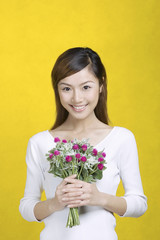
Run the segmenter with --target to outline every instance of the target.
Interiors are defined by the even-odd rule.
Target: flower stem
[[[60,164],[63,171],[63,174],[64,178],[68,176],[67,172],[62,168],[64,168],[62,163],[59,159],[59,158],[58,156],[58,160]]]
[[[78,211],[78,207],[74,208],[70,208],[67,222],[66,227],[70,227],[70,228],[77,225],[80,225],[79,216]]]
[[[78,176],[78,180],[80,176],[83,168],[83,164],[82,163],[81,168]]]
[[[97,168],[98,164],[96,164],[94,169],[91,173],[90,171],[90,175],[91,175],[98,170]]]

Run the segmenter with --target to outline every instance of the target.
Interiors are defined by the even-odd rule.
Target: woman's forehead
[[[80,71],[72,75],[60,80],[59,83],[59,85],[66,84],[71,85],[69,86],[76,85],[81,85],[87,82],[90,83],[88,82],[92,83],[96,83],[98,79],[94,76],[94,75],[91,71],[90,72],[88,68],[85,68]]]

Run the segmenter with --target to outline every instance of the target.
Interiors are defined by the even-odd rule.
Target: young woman
[[[107,78],[105,69],[98,54],[90,48],[84,48],[79,47],[69,49],[59,56],[52,70],[52,82],[55,93],[56,110],[57,110],[55,125],[49,130],[43,131],[36,134],[29,139],[26,156],[27,170],[27,178],[24,196],[21,200],[19,209],[24,219],[28,221],[35,221],[39,222],[44,221],[45,227],[40,236],[40,240],[108,240],[116,240],[117,236],[115,230],[116,223],[114,213],[122,217],[138,217],[144,214],[147,209],[147,198],[144,194],[139,170],[138,155],[136,141],[133,133],[128,129],[118,126],[111,127],[107,111]],[[105,149],[107,165],[107,169],[103,172],[103,178],[95,183],[91,184],[77,179],[75,175],[63,179],[54,177],[48,172],[49,168],[49,164],[46,158],[45,154],[55,146],[54,137],[59,137],[60,141],[64,139],[69,140],[76,138],[80,140],[84,138],[90,138],[89,143],[99,151]],[[66,228],[66,223],[69,209],[73,207],[79,207],[80,225],[70,228]],[[125,195],[117,198],[116,193],[121,178],[125,191]],[[41,194],[44,189],[47,200],[41,202]]]

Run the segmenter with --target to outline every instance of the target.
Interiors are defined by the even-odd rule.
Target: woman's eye
[[[68,87],[66,87],[61,90],[67,91],[64,89],[71,89]]]
[[[65,87],[61,90],[65,91],[69,91],[71,89],[69,87]],[[91,87],[87,85],[83,87],[85,88],[83,89],[87,90],[88,88],[92,88]]]
[[[88,88],[92,88],[91,87],[86,85],[86,86],[83,87],[87,90]],[[87,88],[84,87],[89,87]]]

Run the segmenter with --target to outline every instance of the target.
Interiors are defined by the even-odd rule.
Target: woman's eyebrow
[[[61,82],[59,85],[65,84],[64,85],[72,86],[73,85],[69,85],[71,84]],[[89,82],[96,83],[92,81],[87,81],[80,84],[81,85],[82,85]]]

